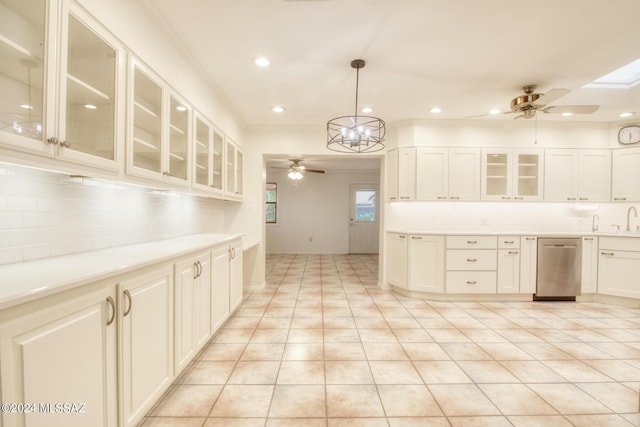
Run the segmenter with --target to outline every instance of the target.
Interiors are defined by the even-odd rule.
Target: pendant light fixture
[[[327,124],[327,147],[329,150],[346,153],[367,153],[374,152],[384,149],[383,141],[386,133],[385,122],[379,118],[368,116],[358,115],[358,96],[359,70],[365,67],[365,61],[361,59],[356,59],[351,62],[351,67],[356,69],[356,82],[355,111],[353,116],[342,116],[331,119]]]

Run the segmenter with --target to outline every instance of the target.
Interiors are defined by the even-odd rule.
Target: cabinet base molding
[[[639,299],[624,297],[610,295],[600,294],[584,294],[581,296],[576,297],[576,301],[581,302],[591,302],[602,303],[627,307],[632,308],[640,308],[640,301]]]
[[[403,296],[430,301],[453,302],[529,302],[533,300],[531,294],[447,294],[429,293],[413,291],[394,286],[391,286],[391,290],[396,293]]]

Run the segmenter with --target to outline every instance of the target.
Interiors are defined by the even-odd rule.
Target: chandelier
[[[365,61],[361,59],[356,59],[350,62],[352,68],[356,69],[356,79],[355,112],[353,116],[342,116],[331,119],[327,124],[327,147],[329,150],[346,153],[363,153],[374,152],[384,149],[383,143],[386,132],[385,123],[382,119],[374,117],[358,115],[358,94],[359,70],[365,66]]]

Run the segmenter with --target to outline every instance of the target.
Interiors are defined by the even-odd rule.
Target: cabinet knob
[[[59,145],[62,147],[70,148],[71,144],[71,142],[66,140],[64,141],[60,141]]]
[[[47,144],[56,145],[60,142],[59,141],[58,138],[54,137],[50,137],[52,138],[48,138],[46,141]]]

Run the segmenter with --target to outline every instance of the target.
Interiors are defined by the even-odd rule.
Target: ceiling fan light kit
[[[358,115],[358,96],[359,70],[365,66],[365,61],[361,59],[356,59],[351,62],[351,67],[356,69],[356,84],[355,107],[354,115],[350,116],[342,116],[336,117],[328,121],[327,126],[327,148],[333,151],[345,153],[369,153],[382,150],[385,147],[383,143],[386,132],[385,122],[381,119],[376,117]]]

